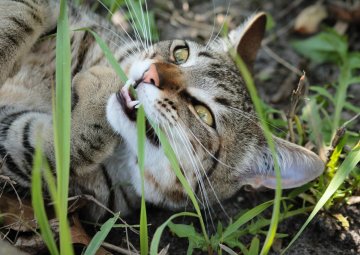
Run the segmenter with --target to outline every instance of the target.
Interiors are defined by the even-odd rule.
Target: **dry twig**
[[[290,108],[287,115],[288,126],[290,137],[291,142],[295,143],[295,136],[293,128],[293,121],[295,117],[296,113],[296,109],[298,104],[301,99],[303,99],[305,92],[306,84],[305,71],[304,74],[300,77],[297,89],[292,92]]]

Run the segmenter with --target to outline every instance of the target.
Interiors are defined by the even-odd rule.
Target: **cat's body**
[[[143,51],[141,42],[136,41],[124,43],[115,33],[116,29],[97,17],[71,8],[70,13],[71,29],[88,27],[97,32],[107,43],[130,79],[136,81],[136,91],[147,115],[164,130],[176,153],[183,172],[204,207],[217,201],[231,196],[245,185],[275,187],[275,180],[272,160],[260,127],[257,123],[251,102],[239,72],[226,51],[226,45],[220,41],[212,42],[206,47],[190,41],[177,40],[161,42]],[[126,214],[137,205],[141,187],[136,152],[137,148],[134,105],[138,103],[132,100],[127,89],[120,90],[123,84],[111,69],[101,50],[90,33],[82,31],[71,32],[72,66],[72,126],[70,194],[90,194],[112,210]],[[45,154],[53,170],[55,163],[52,130],[51,89],[55,84],[55,38],[43,38],[56,28],[57,4],[43,0],[1,0],[0,5],[0,161],[0,175],[7,176],[18,183],[17,187],[29,189],[33,154],[37,139],[41,137]],[[148,128],[146,147],[145,174],[145,196],[148,201],[170,208],[181,208],[187,204],[187,197],[171,168],[153,131]],[[314,153],[275,137],[284,188],[298,186],[313,179],[321,173],[323,165]],[[231,36],[234,45],[250,68],[264,32],[265,15],[259,14],[248,21],[240,32]],[[93,218],[99,218],[104,214],[94,205],[90,205],[88,213]]]

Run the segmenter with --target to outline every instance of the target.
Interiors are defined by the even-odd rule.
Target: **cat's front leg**
[[[73,83],[72,124],[71,144],[72,161],[72,165],[78,172],[85,171],[94,164],[98,164],[112,154],[113,150],[118,143],[120,138],[114,132],[106,119],[106,103],[111,94],[119,90],[122,84],[115,72],[111,68],[97,66],[91,68],[85,72],[79,74],[74,78]]]

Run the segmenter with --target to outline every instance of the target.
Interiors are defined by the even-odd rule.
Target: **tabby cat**
[[[97,32],[107,43],[131,81],[125,86],[110,67],[102,51],[90,33],[85,31],[71,32],[72,71],[72,113],[70,195],[89,194],[113,211],[121,211],[123,216],[137,207],[141,186],[137,157],[136,108],[139,103],[143,105],[147,116],[157,124],[166,134],[177,155],[182,170],[203,207],[230,197],[244,185],[274,187],[276,183],[272,157],[270,153],[243,80],[228,52],[229,47],[233,46],[251,70],[263,36],[266,19],[264,12],[253,15],[240,27],[229,34],[230,46],[224,39],[216,39],[205,45],[186,40],[161,41],[153,45],[143,41],[120,38],[117,29],[103,19],[92,13],[69,6],[71,30],[88,27]],[[55,38],[56,26],[58,2],[49,0],[0,0],[0,176],[6,176],[17,182],[16,189],[27,191],[30,187],[34,148],[40,136],[47,159],[53,170],[55,164],[52,125],[52,89],[55,84]],[[147,123],[147,132],[145,168],[145,198],[149,202],[172,209],[182,208],[188,204],[187,196],[172,170],[153,129]],[[314,179],[322,173],[324,164],[313,152],[274,136],[281,171],[283,188],[297,187]],[[88,205],[87,212],[91,218],[98,219],[104,215],[104,211],[93,205]],[[134,100],[128,91],[130,83],[137,91],[138,101]]]

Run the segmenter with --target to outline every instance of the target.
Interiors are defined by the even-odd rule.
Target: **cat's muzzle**
[[[131,122],[132,121],[136,121],[137,111],[137,106],[139,105],[139,101],[135,100],[131,94],[129,90],[129,88],[124,86],[120,91],[116,93],[116,97],[124,112]],[[148,139],[153,145],[158,147],[160,143],[155,131],[150,124],[146,118],[146,136]]]

